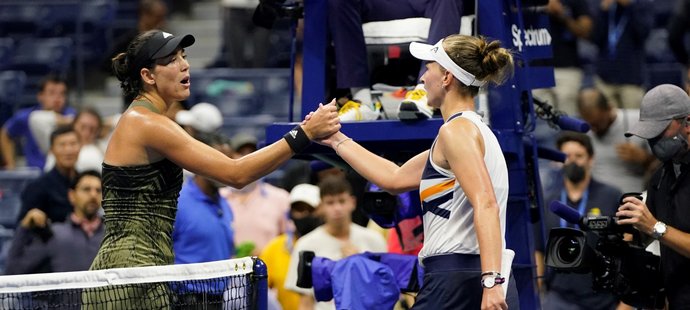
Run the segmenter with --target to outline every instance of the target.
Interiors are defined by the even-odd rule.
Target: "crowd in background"
[[[545,201],[557,200],[577,208],[603,215],[614,215],[621,192],[644,192],[652,171],[659,165],[644,139],[623,136],[638,118],[640,105],[646,87],[644,78],[645,44],[656,22],[649,13],[655,2],[642,0],[550,0],[546,10],[550,17],[556,84],[555,88],[535,90],[534,95],[547,101],[568,114],[579,116],[592,127],[586,135],[566,132],[556,134],[550,129],[541,129],[536,133],[544,146],[558,149],[568,156],[564,164],[542,163],[541,172]],[[337,259],[365,251],[416,254],[419,250],[419,235],[410,233],[420,223],[403,223],[399,232],[374,228],[360,207],[366,182],[351,172],[322,162],[292,161],[285,169],[283,180],[260,180],[243,188],[233,188],[185,171],[185,183],[180,195],[173,237],[176,264],[199,262],[255,255],[265,260],[269,268],[269,283],[282,309],[296,309],[304,300],[299,296],[312,294],[295,286],[295,252],[301,249],[313,250],[320,256]],[[34,107],[17,110],[2,126],[0,141],[3,169],[12,170],[27,166],[46,171],[25,188],[21,196],[22,207],[17,218],[15,239],[9,251],[5,272],[9,274],[87,270],[103,235],[100,208],[100,171],[110,131],[117,123],[117,115],[104,116],[87,104],[75,106],[67,102],[70,82],[58,76],[48,75],[40,83]],[[261,144],[255,136],[240,132],[230,138],[219,132],[225,115],[213,104],[197,103],[187,110],[182,103],[170,116],[194,137],[231,157],[238,158],[260,149]],[[559,309],[568,304],[596,305],[592,309],[613,309],[619,301],[611,294],[593,293],[590,289],[591,275],[568,277],[546,272],[538,263],[548,308]],[[668,43],[680,66],[687,65],[688,57],[682,41],[688,26],[686,0],[678,0],[678,10],[669,13]],[[139,26],[126,34],[117,42],[126,42],[140,32],[164,26],[167,10],[165,2],[142,0]],[[237,32],[227,31],[223,52],[217,63],[239,67],[256,66],[265,55],[253,53],[254,59],[246,60],[247,53],[228,43],[236,40]],[[247,15],[256,4],[245,7],[228,6],[225,16],[228,30],[238,23],[263,36],[248,20],[235,20]],[[590,64],[582,59],[580,44],[596,46],[599,52]],[[543,220],[546,229],[568,226],[547,214]],[[265,50],[258,42],[256,50]],[[119,49],[127,44],[117,43]]]

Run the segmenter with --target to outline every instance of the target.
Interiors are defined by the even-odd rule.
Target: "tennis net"
[[[0,276],[0,309],[147,309],[265,309],[267,288],[266,279],[266,268],[262,261],[257,258],[242,258],[205,263],[178,265],[108,269],[104,270],[5,276]]]

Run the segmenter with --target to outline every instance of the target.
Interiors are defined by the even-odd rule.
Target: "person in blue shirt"
[[[23,145],[22,150],[25,157],[27,166],[43,169],[46,159],[46,153],[42,151],[37,142],[29,127],[29,117],[32,112],[36,110],[43,110],[52,111],[64,117],[58,117],[58,125],[66,125],[71,123],[76,111],[72,108],[66,106],[67,88],[66,81],[55,75],[48,75],[42,79],[37,96],[38,105],[32,107],[19,110],[5,123],[0,131],[0,150],[4,163],[5,169],[13,169],[17,167],[15,156],[15,146],[18,141],[22,141]]]
[[[232,257],[235,251],[233,239],[234,235],[231,226],[233,219],[232,212],[227,202],[219,196],[218,189],[224,185],[206,177],[195,175],[187,180],[182,188],[178,201],[178,208],[173,230],[173,248],[175,256],[175,264],[181,264],[207,262],[228,259]],[[229,156],[233,151],[220,135],[214,134],[198,134],[196,138]]]
[[[229,259],[235,254],[234,235],[231,224],[233,220],[232,211],[226,200],[219,196],[218,190],[223,184],[203,176],[195,175],[186,180],[181,190],[178,200],[178,207],[172,233],[174,257],[175,264],[183,264],[207,262]],[[224,280],[205,283],[192,283],[182,287],[174,287],[181,304],[195,305],[202,301],[212,309],[220,308],[224,303],[222,298],[227,284]],[[229,157],[233,154],[226,139],[218,134],[196,134],[196,139],[220,151]]]

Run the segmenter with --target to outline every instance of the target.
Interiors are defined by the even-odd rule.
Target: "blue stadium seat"
[[[96,0],[92,1],[84,1],[76,3],[72,2],[63,3],[55,2],[43,7],[48,11],[44,15],[41,24],[40,35],[45,37],[62,36],[70,36],[76,34],[78,22],[81,22],[84,33],[94,32],[108,27],[114,18],[116,10],[117,3],[112,0]]]
[[[16,219],[21,208],[21,202],[20,195],[26,184],[41,175],[41,171],[37,169],[30,170],[0,171],[0,273],[4,274],[6,259],[16,226]]]
[[[61,3],[57,2],[48,6],[47,9],[50,13],[46,14],[40,25],[39,36],[44,37],[68,37],[72,38],[76,45],[81,48],[85,60],[90,63],[101,61],[104,54],[109,49],[110,39],[110,31],[115,14],[117,3],[112,0],[97,0],[93,1],[84,1],[77,3]],[[80,30],[78,26],[82,26]]]
[[[7,37],[11,36],[16,38],[25,37],[31,37],[35,35],[38,30],[41,16],[42,8],[36,5],[14,3],[8,4],[0,4],[0,37]]]
[[[26,170],[0,171],[0,226],[12,229],[16,227],[16,219],[21,208],[21,201],[20,196],[22,191],[27,184],[41,175],[41,170],[37,169],[28,169]]]
[[[195,70],[191,73],[192,79],[191,97],[187,100],[193,104],[200,102],[208,102],[217,105],[224,116],[246,116],[264,114],[270,114],[277,117],[282,121],[287,121],[289,101],[289,82],[290,74],[289,69],[237,69],[216,68],[212,69]]]
[[[14,108],[17,104],[22,95],[26,81],[26,74],[21,71],[0,71],[0,127],[8,119],[9,119],[14,112]]]
[[[676,62],[674,55],[672,53],[668,44],[668,31],[664,28],[651,29],[650,33],[645,42],[646,63],[672,63]]]
[[[8,63],[8,59],[10,59],[13,53],[15,45],[15,41],[11,38],[0,38],[0,70],[2,70],[3,66]]]
[[[666,27],[672,13],[676,6],[677,1],[673,0],[655,0],[652,7],[654,16],[654,26],[652,27],[659,28],[664,28]]]
[[[50,72],[55,72],[63,75],[67,73],[72,57],[73,41],[69,38],[49,38],[31,39],[27,38],[22,40],[18,43],[14,53],[5,69],[14,70],[22,70],[30,76],[40,75],[44,75]]]
[[[684,87],[684,76],[686,72],[682,64],[677,63],[660,63],[656,64],[647,64],[645,71],[645,85],[648,90],[660,84],[672,84],[680,87]]]
[[[138,16],[139,0],[119,0],[118,3],[117,8],[114,19],[112,29],[112,38],[116,39],[123,35],[129,31],[137,27],[138,20]]]

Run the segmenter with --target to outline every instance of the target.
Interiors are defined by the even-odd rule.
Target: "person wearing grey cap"
[[[334,103],[320,106],[309,120],[295,127],[280,140],[251,155],[238,159],[231,159],[221,152],[193,138],[165,114],[174,102],[187,99],[190,95],[190,65],[186,59],[185,48],[193,44],[196,39],[191,35],[178,36],[158,30],[151,30],[138,35],[129,45],[126,52],[118,54],[113,60],[113,71],[120,81],[125,95],[132,103],[123,114],[114,130],[104,157],[103,168],[103,207],[105,211],[106,234],[100,249],[91,267],[92,270],[126,267],[168,265],[173,263],[172,231],[182,179],[182,168],[231,186],[241,188],[278,168],[295,154],[307,147],[312,139],[326,136],[339,130],[340,126]],[[166,285],[152,285],[146,289],[132,290],[127,294],[135,299],[123,298],[125,304],[102,305],[105,308],[132,308],[132,302],[140,303],[135,308],[157,309],[170,307]],[[87,294],[84,300],[99,301],[98,293]]]
[[[689,206],[690,196],[690,149],[687,142],[690,137],[690,99],[683,89],[674,85],[665,84],[655,87],[646,93],[641,104],[639,122],[625,136],[635,135],[647,140],[654,154],[663,164],[655,173],[649,183],[646,203],[634,197],[626,197],[615,215],[621,218],[618,224],[631,224],[639,231],[659,241],[661,245],[661,265],[663,272],[664,285],[669,309],[687,309],[690,304],[690,284],[686,279],[690,271],[690,210]]]

